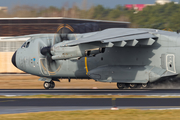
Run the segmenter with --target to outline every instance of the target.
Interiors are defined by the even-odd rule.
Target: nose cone
[[[12,64],[16,67],[17,67],[16,64],[16,52],[15,52],[12,58]]]

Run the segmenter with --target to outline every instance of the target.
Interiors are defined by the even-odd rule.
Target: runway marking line
[[[0,101],[1,102],[7,102],[16,101],[14,100],[3,100],[5,101]]]

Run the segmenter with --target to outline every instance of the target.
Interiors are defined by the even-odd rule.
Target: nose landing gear
[[[55,83],[52,81],[48,82],[44,82],[44,85],[43,85],[45,89],[51,89],[49,88],[53,89],[55,87]]]

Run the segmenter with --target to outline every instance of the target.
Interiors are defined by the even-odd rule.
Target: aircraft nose
[[[16,51],[13,55],[12,60],[12,64],[16,67],[17,67],[16,64]]]

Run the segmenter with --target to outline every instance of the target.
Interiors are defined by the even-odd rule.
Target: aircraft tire
[[[47,89],[51,88],[51,83],[49,82],[44,82],[44,85],[43,85],[45,89]]]
[[[131,87],[129,88],[134,89],[138,87],[138,84],[134,83],[130,83],[129,85],[128,83],[128,87]]]
[[[52,88],[52,90],[55,86],[55,84],[52,80],[51,82],[50,85],[51,83],[50,88]]]
[[[143,83],[142,85],[141,83],[141,86],[143,89],[148,88],[148,84],[147,83]]]
[[[119,89],[123,89],[127,86],[123,83],[117,83],[118,90]]]

